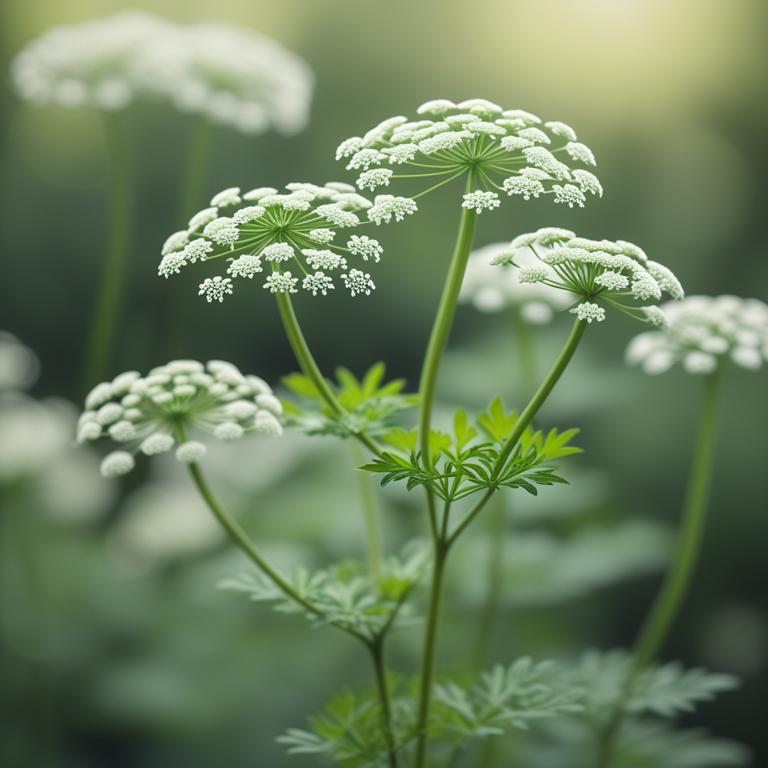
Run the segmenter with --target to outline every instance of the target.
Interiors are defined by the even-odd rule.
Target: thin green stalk
[[[624,687],[623,694],[600,738],[597,765],[601,768],[609,768],[613,758],[616,742],[625,714],[624,708],[638,675],[654,660],[667,637],[688,592],[701,549],[710,492],[716,437],[719,390],[719,376],[716,372],[706,377],[699,418],[698,430],[683,510],[682,523],[674,556],[659,592],[642,626],[635,644],[632,668]]]
[[[374,671],[374,676],[382,713],[382,725],[387,748],[387,756],[389,768],[398,768],[397,746],[392,726],[391,705],[385,670],[383,637],[379,637],[376,642],[369,645]]]
[[[586,328],[587,322],[582,320],[576,320],[572,328],[568,338],[558,357],[546,377],[521,414],[505,444],[501,452],[495,468],[495,473],[500,472],[526,429],[541,408],[568,365],[576,350]],[[480,499],[449,536],[447,544],[451,546],[485,506],[494,493],[494,489],[489,489]]]
[[[380,579],[382,555],[380,521],[375,490],[370,477],[366,472],[356,471],[359,486],[361,505],[363,509],[367,544],[368,561],[372,578],[376,581]],[[353,447],[356,465],[361,465],[366,461],[360,446],[354,445]]]
[[[320,370],[311,352],[301,329],[288,293],[277,293],[277,299],[280,316],[291,347],[302,371],[311,380],[321,397],[336,416],[341,416],[345,414],[345,409],[341,404]],[[354,437],[376,455],[380,454],[379,449],[375,442],[364,431],[354,433]]]
[[[322,611],[303,597],[276,571],[271,567],[261,555],[242,526],[224,510],[213,494],[198,464],[194,462],[188,465],[190,474],[197,488],[210,510],[235,543],[274,584],[289,597],[308,611],[318,616],[323,616]]]
[[[474,210],[462,209],[461,220],[451,262],[438,309],[432,329],[422,370],[419,391],[420,399],[419,434],[422,459],[426,464],[430,462],[430,448],[429,443],[432,413],[440,365],[448,340],[469,256],[471,252],[477,221],[477,215]],[[473,178],[471,174],[467,179],[466,192],[471,191]]]
[[[424,641],[416,731],[416,743],[415,764],[416,768],[422,768],[425,764],[426,754],[429,736],[428,731],[433,676],[435,663],[435,654],[445,567],[448,551],[444,545],[438,544],[434,556],[425,636]]]
[[[134,164],[130,150],[129,127],[126,122],[126,116],[121,114],[104,114],[104,124],[108,156],[110,184],[110,198],[108,220],[109,229],[107,246],[101,270],[101,276],[93,310],[86,349],[83,375],[85,388],[89,388],[106,376],[115,339],[115,331],[122,301],[126,257],[128,249],[134,192]]]

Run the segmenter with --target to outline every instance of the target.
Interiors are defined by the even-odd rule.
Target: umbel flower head
[[[144,97],[169,102],[182,111],[201,113],[212,121],[227,124],[245,133],[260,133],[272,127],[283,133],[293,133],[306,125],[314,78],[306,63],[274,41],[248,29],[234,25],[216,24],[181,25],[143,12],[124,11],[105,18],[53,28],[28,44],[14,59],[11,72],[20,97],[38,103],[52,103],[67,107],[90,106],[106,110],[119,110]]]
[[[175,458],[184,463],[198,461],[206,454],[206,447],[202,442],[188,437],[189,433],[202,432],[224,441],[237,440],[250,431],[276,436],[283,432],[278,416],[282,413],[281,404],[267,384],[256,376],[244,375],[231,363],[210,360],[206,365],[194,360],[177,360],[151,370],[145,377],[134,371],[121,374],[111,381],[99,384],[86,396],[85,409],[78,422],[78,443],[91,442],[105,437],[122,446],[104,458],[101,467],[103,476],[125,475],[135,467],[134,455],[139,451],[149,456],[167,452],[176,447]]]
[[[389,186],[394,179],[426,179],[433,184],[413,197],[418,197],[461,176],[472,174],[472,189],[464,194],[462,207],[479,212],[499,208],[503,196],[519,196],[526,200],[551,195],[555,202],[583,208],[588,195],[602,195],[602,187],[596,176],[583,166],[595,166],[595,156],[587,146],[577,141],[576,133],[570,126],[558,121],[546,121],[521,109],[506,109],[485,99],[470,99],[457,104],[440,98],[421,105],[415,117],[396,116],[385,120],[362,136],[351,137],[339,145],[335,158],[347,161],[347,169],[361,172],[357,181],[358,188],[372,190]]]
[[[513,264],[519,268],[516,276],[520,283],[546,286],[573,294],[577,302],[571,310],[581,320],[601,322],[605,317],[604,304],[614,307],[633,317],[660,327],[664,325],[664,314],[656,304],[665,293],[677,300],[682,299],[684,294],[681,284],[668,268],[648,258],[641,248],[627,241],[594,240],[577,236],[569,230],[550,227],[519,236],[513,240],[508,251],[497,256],[493,263],[497,265]],[[523,254],[534,259],[524,264]]]
[[[378,241],[366,235],[349,234],[360,225],[362,214],[379,224],[393,217],[399,221],[405,213],[393,206],[384,214],[385,203],[378,201],[373,203],[347,184],[329,183],[324,186],[302,183],[291,183],[283,195],[273,188],[259,188],[243,193],[236,187],[223,190],[212,198],[211,206],[192,216],[187,229],[172,234],[164,244],[158,273],[166,278],[195,262],[223,259],[226,264],[225,274],[204,279],[198,291],[209,301],[220,301],[233,292],[235,281],[257,277],[263,288],[273,293],[296,293],[300,289],[315,295],[327,295],[340,284],[353,295],[370,295],[375,286],[366,268],[369,263],[378,262],[383,251]]]
[[[756,299],[744,299],[729,295],[716,297],[694,296],[662,307],[668,322],[664,330],[641,333],[630,342],[627,351],[627,362],[640,366],[647,374],[661,374],[679,362],[690,374],[710,374],[729,360],[739,366],[751,370],[759,369],[768,358],[768,305]]]
[[[572,301],[564,292],[542,284],[521,283],[518,278],[520,267],[534,264],[536,257],[527,249],[520,249],[515,255],[516,264],[506,263],[500,267],[495,265],[500,257],[510,255],[510,243],[495,243],[476,249],[470,256],[461,291],[460,301],[471,304],[480,311],[489,313],[501,311],[507,308],[517,308],[523,320],[531,324],[538,325],[550,322],[555,312],[566,308]]]

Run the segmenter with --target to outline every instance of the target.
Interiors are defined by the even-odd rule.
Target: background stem
[[[705,379],[696,440],[683,510],[682,521],[675,554],[660,589],[635,642],[633,663],[620,700],[601,735],[598,747],[598,768],[609,768],[613,759],[616,743],[624,716],[624,708],[639,673],[653,661],[666,639],[688,591],[700,553],[710,492],[716,433],[719,390],[719,377],[716,371]]]
[[[102,113],[108,156],[110,187],[110,198],[108,220],[108,239],[90,323],[83,374],[84,388],[88,389],[106,377],[110,360],[110,353],[115,343],[115,330],[122,300],[126,257],[128,246],[134,194],[134,166],[129,137],[130,132],[125,114]]]
[[[356,470],[360,496],[361,506],[363,511],[367,546],[367,551],[370,573],[375,582],[380,579],[382,555],[380,520],[375,489],[370,475],[364,471]],[[362,465],[366,460],[360,445],[352,445],[356,465]]]
[[[387,756],[389,768],[398,768],[397,746],[392,728],[392,719],[389,692],[386,680],[384,657],[384,640],[381,636],[377,641],[369,646],[374,669],[374,677],[382,711],[382,722],[387,748]]]

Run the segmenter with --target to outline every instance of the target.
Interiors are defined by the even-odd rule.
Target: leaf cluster
[[[401,611],[409,595],[421,579],[429,560],[428,548],[415,544],[405,548],[401,556],[388,558],[383,564],[380,575],[374,580],[363,564],[351,561],[336,564],[328,568],[311,572],[302,568],[298,569],[289,583],[300,598],[316,610],[311,610],[288,595],[262,573],[243,574],[220,583],[220,587],[244,593],[256,602],[271,602],[277,611],[292,614],[304,614],[314,627],[332,625],[372,641],[389,629],[398,618],[402,619]]]
[[[283,400],[287,423],[313,435],[330,435],[345,438],[364,432],[372,436],[378,436],[390,430],[396,415],[415,406],[418,400],[416,395],[404,394],[405,379],[385,380],[386,366],[380,362],[375,364],[359,379],[348,369],[340,367],[335,370],[336,380],[327,383],[344,409],[344,414],[336,414],[324,401],[314,383],[306,375],[295,373],[283,378],[282,383],[299,401]]]
[[[380,483],[404,482],[409,491],[417,486],[426,486],[445,502],[458,501],[478,492],[505,487],[522,489],[537,496],[537,487],[568,482],[543,463],[581,452],[569,443],[578,433],[577,428],[561,432],[554,428],[547,433],[526,426],[509,455],[505,455],[505,448],[521,416],[516,411],[507,411],[501,399],[497,398],[473,422],[465,411],[460,409],[455,412],[452,434],[434,430],[430,437],[430,459],[426,459],[417,448],[418,439],[416,430],[395,429],[384,435],[383,440],[393,447],[360,468],[383,476]]]

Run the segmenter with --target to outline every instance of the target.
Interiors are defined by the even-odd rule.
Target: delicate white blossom
[[[78,442],[91,442],[105,437],[120,444],[120,449],[107,455],[102,464],[102,475],[113,476],[125,474],[134,468],[134,454],[139,452],[151,456],[169,452],[176,446],[175,458],[185,463],[198,461],[206,454],[205,444],[187,437],[190,431],[206,433],[222,440],[238,439],[248,432],[260,432],[276,435],[282,431],[278,419],[281,406],[275,407],[272,391],[264,381],[256,377],[243,375],[234,365],[221,361],[210,361],[205,365],[193,360],[177,360],[152,370],[144,377],[132,371],[127,387],[125,378],[118,377],[95,388],[86,399],[86,409],[80,418],[78,426]]]
[[[183,112],[200,113],[213,122],[222,123],[248,134],[261,133],[271,128],[288,135],[306,126],[314,78],[306,63],[274,41],[246,27],[220,23],[178,24],[144,12],[124,11],[102,19],[56,27],[31,42],[13,59],[12,74],[19,96],[35,103],[54,103],[68,108],[89,105],[102,110],[121,110],[140,98],[166,102]]]
[[[471,173],[479,186],[469,192],[476,204],[470,205],[465,194],[463,207],[478,212],[500,207],[499,191],[529,199],[551,194],[555,202],[582,207],[587,195],[602,195],[602,186],[594,175],[572,164],[594,166],[594,155],[588,147],[576,141],[576,133],[570,126],[559,121],[542,122],[540,118],[522,110],[507,109],[483,99],[471,99],[457,103],[444,99],[430,100],[416,110],[421,119],[411,120],[401,115],[384,121],[361,136],[354,136],[342,142],[337,149],[336,159],[346,161],[347,169],[364,171],[357,180],[360,187],[370,189],[399,181],[425,179],[430,189]],[[386,165],[411,166],[394,176]],[[373,216],[379,217],[379,208],[374,206]]]
[[[563,310],[572,302],[568,295],[541,282],[528,282],[520,278],[525,270],[536,270],[536,278],[554,274],[549,267],[543,265],[526,247],[513,251],[508,243],[496,243],[479,248],[471,253],[461,290],[460,301],[469,303],[482,312],[491,313],[511,308],[518,312],[523,320],[534,325],[546,324],[552,319],[556,311]]]
[[[579,300],[572,310],[580,320],[600,322],[605,318],[605,306],[614,307],[637,319],[659,327],[664,324],[664,313],[649,301],[659,301],[665,292],[675,300],[682,298],[684,289],[669,268],[650,260],[641,248],[626,241],[595,240],[576,236],[571,230],[549,227],[516,237],[506,250],[501,250],[492,260],[492,264],[499,266],[513,266],[519,269],[516,275],[517,280],[526,285],[531,283],[554,290],[566,292],[572,302],[574,298]]]
[[[370,220],[379,224],[400,220],[416,211],[416,203],[408,198],[380,195],[372,202],[346,183],[330,182],[323,186],[294,182],[286,185],[286,194],[270,187],[254,188],[242,194],[239,187],[230,187],[212,197],[212,205],[193,216],[187,230],[175,233],[166,240],[157,273],[166,278],[197,262],[209,262],[223,258],[228,262],[226,274],[204,279],[198,292],[209,301],[220,301],[233,292],[238,280],[250,279],[270,266],[272,271],[263,283],[264,288],[273,293],[296,293],[300,288],[312,295],[327,295],[334,284],[332,272],[347,270],[348,260],[379,261],[383,250],[378,241],[365,235],[345,234],[346,245],[334,244],[338,231],[353,229],[361,225],[361,215],[364,211]],[[392,174],[388,169],[375,169],[385,174]]]
[[[744,299],[729,295],[715,297],[691,296],[677,302],[671,302],[661,307],[667,321],[661,330],[645,332],[635,337],[627,347],[627,362],[641,366],[646,373],[657,374],[664,372],[679,362],[687,373],[706,374],[713,372],[728,361],[748,370],[759,369],[768,359],[768,305],[756,299]]]
[[[353,297],[359,294],[369,295],[376,288],[369,274],[356,269],[352,269],[348,272],[341,275],[343,282]]]

